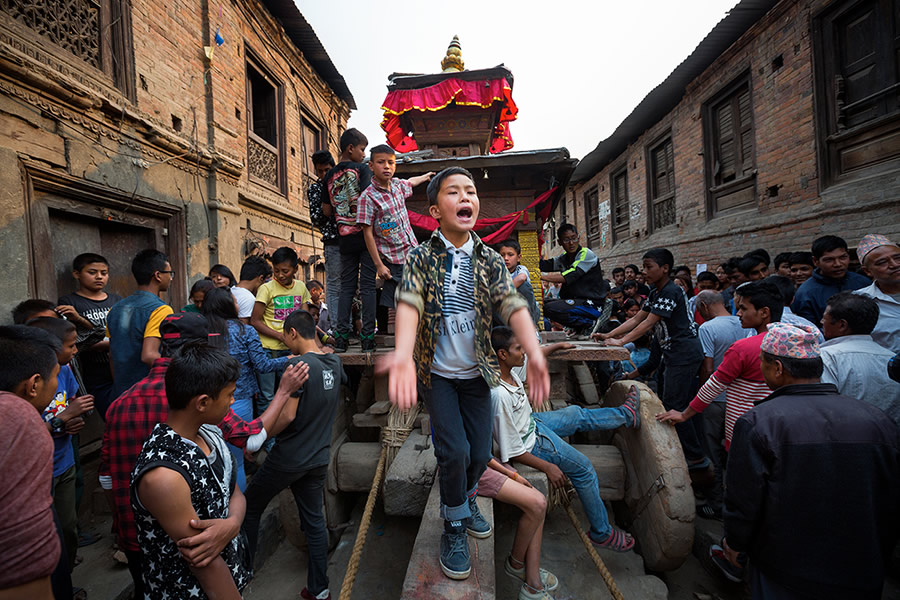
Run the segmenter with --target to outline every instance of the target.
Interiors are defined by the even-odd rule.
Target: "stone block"
[[[381,447],[380,443],[370,442],[346,442],[338,448],[335,461],[335,475],[338,490],[345,492],[368,492],[371,486],[374,475],[380,455]]]
[[[386,474],[384,486],[384,508],[387,515],[416,516],[422,515],[435,478],[437,464],[430,436],[425,436],[419,431],[414,430],[401,447]]]
[[[573,444],[572,447],[584,454],[591,462],[597,474],[601,497],[607,501],[621,500],[625,497],[626,469],[621,452],[615,446],[584,444]]]

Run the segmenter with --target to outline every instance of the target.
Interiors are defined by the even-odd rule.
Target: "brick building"
[[[879,232],[900,240],[900,85],[896,35],[900,28],[900,3],[896,0],[743,0],[716,26],[691,55],[638,105],[619,127],[576,166],[565,200],[557,207],[553,226],[565,221],[576,224],[584,242],[597,252],[608,268],[638,261],[645,250],[659,245],[672,249],[678,263],[712,265],[760,246],[772,252],[809,249],[812,239],[823,234],[841,234],[852,248],[864,233]],[[557,245],[549,253],[560,253]]]
[[[139,248],[156,247],[169,253],[177,277],[167,300],[177,308],[184,302],[188,286],[220,261],[236,271],[247,254],[270,251],[281,244],[294,245],[304,262],[303,276],[309,276],[322,246],[309,221],[305,190],[314,173],[309,155],[322,148],[338,155],[338,139],[354,106],[352,95],[313,31],[291,0],[241,0],[214,4],[201,0],[0,0],[0,190],[0,255],[7,257],[6,274],[0,292],[0,320],[7,321],[10,306],[28,297],[55,298],[74,289],[69,266],[76,253],[91,251],[106,255],[112,262],[111,289],[125,296],[134,289],[129,260]]]

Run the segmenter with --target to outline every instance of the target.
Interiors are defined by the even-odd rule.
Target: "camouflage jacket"
[[[414,354],[418,381],[430,387],[431,367],[442,317],[443,293],[443,283],[448,265],[448,251],[437,229],[429,239],[412,250],[406,262],[397,300],[415,307],[420,315]],[[475,347],[479,371],[489,386],[496,387],[499,383],[499,366],[496,355],[491,345],[492,316],[496,312],[506,323],[515,311],[527,307],[527,302],[517,293],[508,270],[499,254],[484,244],[477,235],[471,233],[474,244],[472,260],[475,289],[475,309],[478,315],[475,321]]]

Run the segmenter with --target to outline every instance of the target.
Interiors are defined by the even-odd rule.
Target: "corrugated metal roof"
[[[601,170],[619,155],[644,132],[677,106],[684,94],[686,87],[707,68],[754,24],[762,18],[779,0],[742,0],[720,21],[689,56],[660,84],[650,92],[623,122],[619,125],[611,136],[599,143],[597,147],[580,161],[571,178],[572,183],[578,183],[588,179]]]
[[[334,65],[312,27],[303,16],[293,0],[261,0],[272,16],[282,24],[288,36],[293,42],[313,68],[341,99],[345,100],[351,109],[357,109],[355,101],[343,77]]]

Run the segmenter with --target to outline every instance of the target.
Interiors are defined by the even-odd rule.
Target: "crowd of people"
[[[480,209],[475,179],[459,166],[405,180],[395,178],[396,156],[389,146],[374,146],[365,161],[366,137],[353,128],[341,135],[338,164],[324,151],[312,156],[319,179],[308,189],[310,213],[324,240],[325,282],[297,280],[299,257],[290,246],[244,260],[236,277],[228,265],[215,265],[190,287],[189,303],[177,312],[162,299],[177,274],[162,251],[142,250],[131,261],[136,291],[124,298],[108,291],[109,261],[95,252],[75,256],[72,267],[77,289],[53,302],[32,298],[15,307],[12,326],[0,327],[0,403],[5,414],[0,469],[8,491],[0,493],[0,546],[10,562],[0,578],[0,592],[39,599],[85,597],[71,582],[79,545],[92,540],[77,524],[81,471],[77,436],[92,410],[105,421],[98,478],[114,515],[117,546],[133,577],[136,598],[238,598],[250,580],[261,515],[274,496],[290,486],[308,543],[308,579],[301,598],[330,599],[322,499],[335,415],[346,376],[340,359],[357,333],[361,352],[375,351],[375,333],[393,316],[396,347],[376,365],[389,379],[389,397],[402,410],[421,400],[430,414],[444,529],[437,555],[443,573],[460,580],[471,574],[467,537],[493,534],[474,501],[478,494],[516,505],[523,510],[504,572],[522,580],[519,599],[549,599],[561,580],[539,565],[546,499],[513,466],[520,463],[543,471],[554,488],[572,482],[590,522],[588,537],[597,547],[626,553],[636,545],[632,534],[611,525],[591,462],[563,439],[577,432],[641,427],[641,396],[632,384],[621,407],[540,411],[550,390],[546,358],[568,342],[540,346],[539,329],[558,329],[631,350],[632,366],[601,365],[602,384],[641,379],[655,388],[666,410],[655,418],[675,426],[689,471],[713,471],[713,484],[698,491],[698,515],[725,520],[725,538],[709,552],[726,577],[740,581],[749,562],[755,598],[880,597],[886,558],[898,538],[900,384],[890,378],[888,365],[900,348],[900,247],[882,235],[867,235],[856,245],[861,273],[851,271],[848,243],[832,234],[814,240],[809,251],[770,255],[762,248],[722,263],[712,272],[693,273],[663,247],[644,252],[641,264],[614,268],[608,281],[597,254],[582,245],[573,224],[558,227],[561,256],[540,262],[541,280],[534,287],[515,238],[488,248],[473,231]],[[414,235],[404,202],[422,183],[438,229],[420,245]],[[244,459],[265,450],[261,467]]]

